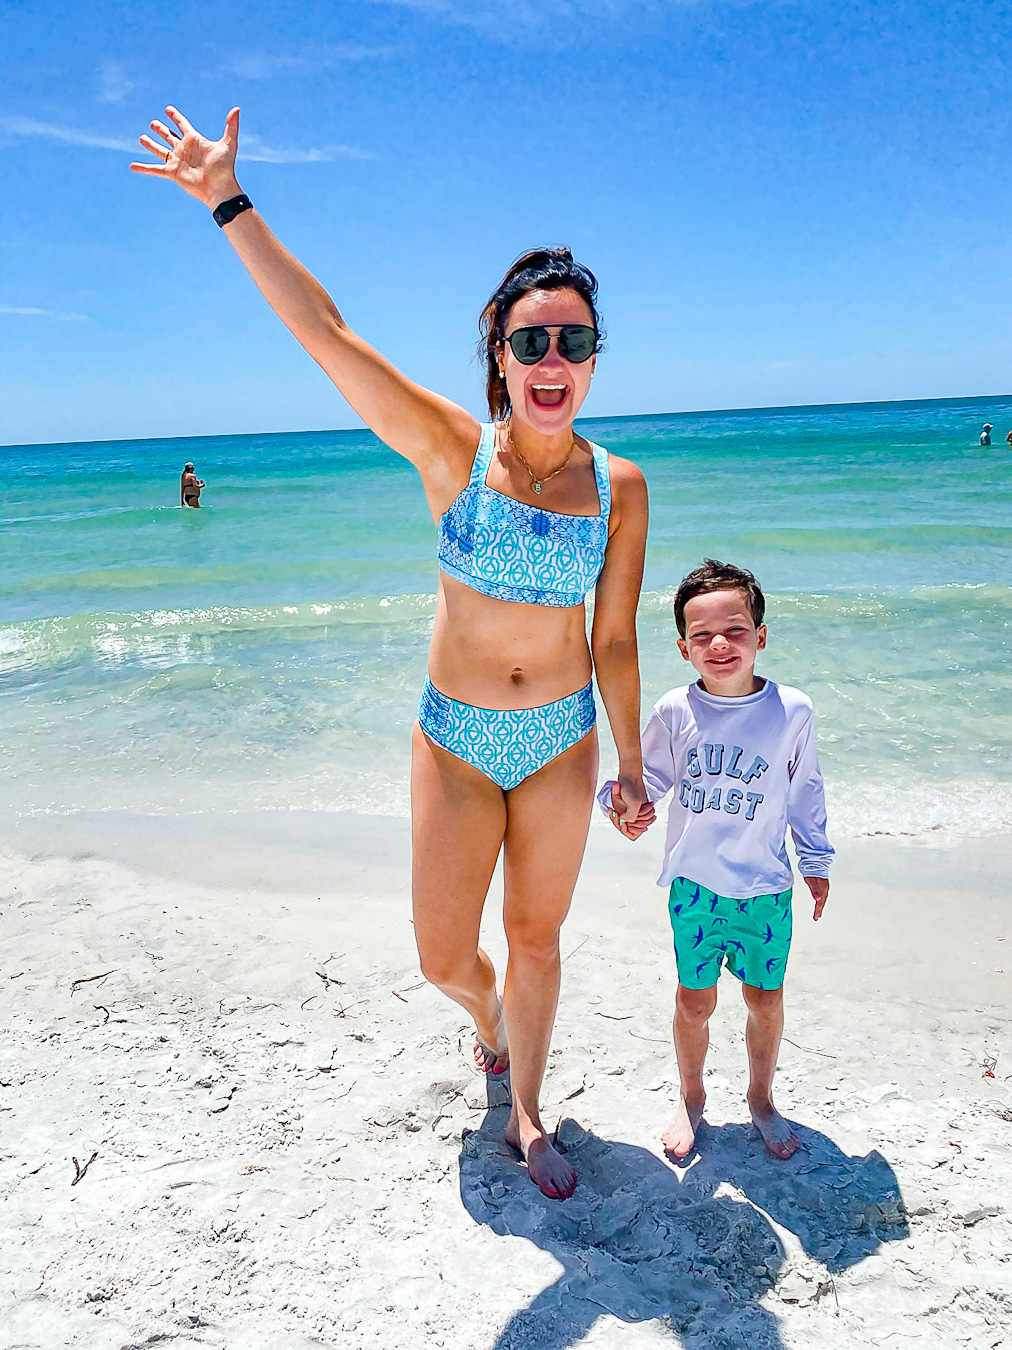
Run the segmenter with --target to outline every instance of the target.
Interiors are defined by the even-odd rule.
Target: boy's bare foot
[[[789,1123],[782,1117],[773,1105],[771,1099],[767,1097],[761,1100],[749,1100],[749,1107],[753,1122],[760,1133],[769,1151],[777,1158],[784,1159],[790,1158],[800,1145],[800,1140]]]
[[[665,1151],[679,1159],[684,1159],[694,1148],[696,1132],[702,1119],[705,1103],[705,1094],[688,1100],[681,1094],[675,1118],[662,1135],[662,1141]]]
[[[553,1146],[543,1131],[535,1131],[525,1146],[517,1121],[511,1119],[505,1131],[506,1142],[522,1154],[527,1164],[530,1177],[548,1199],[565,1199],[572,1195],[577,1185],[577,1175]]]

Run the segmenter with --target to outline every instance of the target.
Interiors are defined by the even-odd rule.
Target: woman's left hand
[[[239,108],[234,106],[228,114],[223,135],[219,140],[212,140],[200,134],[176,108],[170,105],[165,110],[175,129],[158,120],[151,121],[150,126],[165,143],[161,144],[146,134],[139,137],[140,143],[160,160],[160,164],[132,163],[129,168],[136,172],[156,176],[175,182],[189,194],[213,209],[223,201],[241,192],[234,173],[238,142]]]

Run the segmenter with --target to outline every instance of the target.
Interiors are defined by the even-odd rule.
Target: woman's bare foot
[[[577,1185],[577,1175],[553,1146],[542,1129],[534,1130],[525,1146],[517,1120],[511,1119],[505,1131],[505,1141],[522,1154],[527,1164],[530,1177],[548,1199],[565,1199],[572,1195]]]
[[[681,1093],[675,1118],[662,1135],[662,1142],[666,1151],[678,1159],[684,1159],[693,1149],[697,1130],[702,1119],[705,1102],[705,1093],[688,1099]]]
[[[772,1101],[768,1096],[762,1099],[749,1099],[749,1107],[753,1122],[761,1135],[769,1152],[779,1159],[786,1159],[792,1156],[800,1145],[800,1140],[789,1123],[782,1117],[773,1105]]]
[[[474,1059],[479,1071],[487,1074],[490,1072],[497,1076],[504,1074],[508,1066],[509,1057],[507,1037],[502,1012],[501,991],[497,991],[497,996],[493,1019],[488,1026],[477,1025],[474,1046]]]
[[[480,1037],[476,1035],[474,1045],[474,1056],[476,1065],[480,1071],[487,1074],[502,1075],[508,1067],[508,1048],[498,1050],[491,1048],[483,1043]]]

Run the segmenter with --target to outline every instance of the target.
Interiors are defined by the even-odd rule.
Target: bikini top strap
[[[610,514],[611,504],[611,484],[607,450],[591,442],[597,488],[599,497],[601,517],[607,520]]]
[[[495,443],[495,423],[482,423],[481,428],[481,434],[473,462],[468,486],[480,486],[484,484]]]

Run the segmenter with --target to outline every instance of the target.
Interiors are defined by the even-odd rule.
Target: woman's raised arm
[[[267,302],[338,388],[353,409],[381,439],[421,470],[434,510],[444,495],[453,498],[470,467],[479,433],[477,421],[459,405],[412,382],[347,326],[333,301],[316,279],[281,245],[255,210],[245,210],[225,226],[224,232]],[[176,130],[157,120],[150,126],[166,144],[142,134],[139,142],[162,161],[158,164],[131,163],[131,170],[171,180],[211,210],[242,192],[235,176],[235,161],[238,144],[239,108],[229,111],[222,139],[214,142],[199,134],[178,110],[170,106],[165,110]]]

